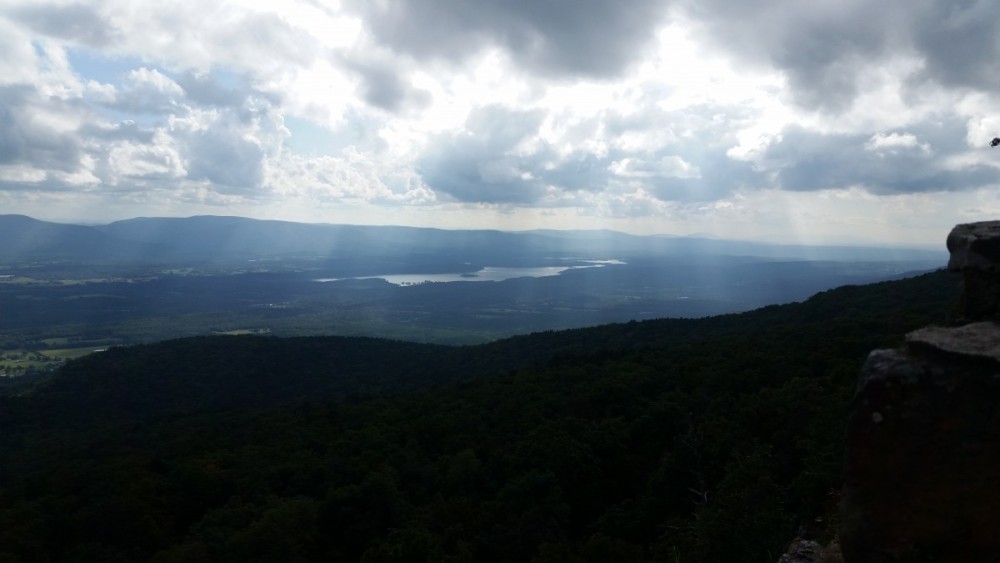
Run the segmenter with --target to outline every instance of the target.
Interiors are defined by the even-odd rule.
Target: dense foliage
[[[475,347],[453,348],[364,339],[198,338],[116,350],[72,362],[51,379],[8,389],[0,401],[0,561],[643,561],[773,561],[803,523],[821,534],[837,500],[842,424],[860,365],[869,349],[897,343],[904,332],[930,322],[946,322],[957,300],[957,279],[939,272],[906,280],[832,290],[801,303],[706,319],[649,321],[524,336]]]

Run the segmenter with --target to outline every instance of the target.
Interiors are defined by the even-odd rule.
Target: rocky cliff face
[[[840,532],[844,561],[851,562],[953,561],[958,562],[1000,561],[1000,324],[1000,221],[957,226],[948,237],[949,269],[963,274],[964,284],[961,313],[967,324],[954,327],[927,327],[909,334],[902,349],[872,351],[863,369],[849,416],[845,453],[845,473]]]

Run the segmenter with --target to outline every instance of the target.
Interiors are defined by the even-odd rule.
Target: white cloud
[[[920,143],[915,135],[907,133],[900,134],[895,132],[887,134],[879,132],[872,136],[865,144],[865,149],[871,151],[894,151],[899,150],[914,149],[926,154],[930,154],[931,150],[929,144],[925,143]]]
[[[130,71],[125,78],[123,88],[114,98],[111,104],[115,108],[139,114],[147,113],[168,115],[185,112],[184,103],[185,92],[177,82],[155,69],[143,67]]]
[[[642,159],[629,157],[612,163],[608,169],[618,176],[629,178],[700,178],[700,172],[696,167],[676,155],[667,155],[656,161],[646,161]]]
[[[117,185],[123,180],[157,179],[168,180],[184,178],[187,174],[182,157],[178,152],[171,139],[162,130],[155,133],[152,143],[140,144],[128,141],[121,141],[113,144],[107,156],[108,169],[105,174],[106,181],[112,185]]]

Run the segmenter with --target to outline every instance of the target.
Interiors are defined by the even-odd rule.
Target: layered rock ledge
[[[845,562],[951,561],[958,562],[1000,561],[1000,323],[1000,221],[957,226],[948,237],[949,269],[962,273],[964,281],[961,314],[969,324],[953,327],[925,327],[909,334],[902,349],[872,351],[863,368],[849,416],[845,448],[844,484],[839,536]]]

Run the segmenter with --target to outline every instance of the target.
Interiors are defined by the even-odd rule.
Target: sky
[[[310,222],[502,229],[611,229],[638,234],[708,235],[726,238],[801,243],[941,245],[953,224],[1000,218],[1000,149],[988,146],[1000,130],[1000,12],[991,0],[481,0],[86,1],[4,0],[0,7],[0,213],[18,213],[49,220],[97,223],[139,216],[231,215]]]

